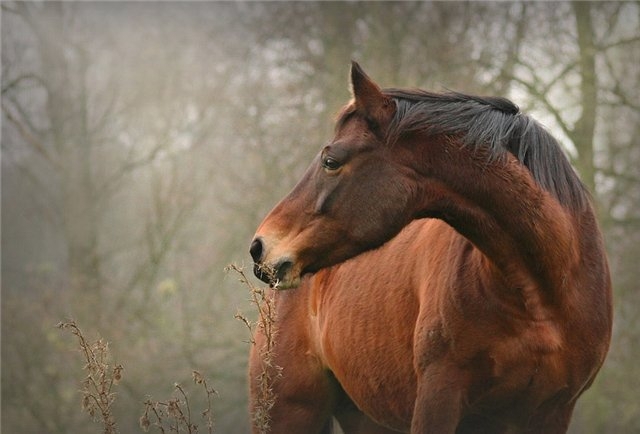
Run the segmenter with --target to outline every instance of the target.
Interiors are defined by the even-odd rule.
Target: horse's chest
[[[403,333],[391,322],[370,324],[365,327],[346,327],[344,323],[328,322],[321,332],[322,352],[326,364],[354,403],[364,412],[380,423],[402,429],[407,429],[410,423],[416,394],[416,382],[412,358],[412,333]]]

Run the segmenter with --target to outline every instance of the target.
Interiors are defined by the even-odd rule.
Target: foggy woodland
[[[108,342],[113,358],[124,366],[113,409],[121,433],[137,433],[145,399],[170,397],[175,381],[191,389],[191,372],[198,369],[219,393],[212,403],[216,433],[240,433],[249,431],[246,377],[249,331],[234,316],[238,310],[254,317],[247,289],[223,269],[231,262],[249,267],[248,245],[259,220],[292,186],[331,134],[335,114],[350,97],[346,79],[353,58],[381,85],[507,96],[539,120],[560,140],[595,200],[606,239],[615,292],[615,334],[607,361],[592,388],[580,398],[571,427],[571,433],[640,433],[640,301],[638,261],[640,250],[640,8],[638,2],[484,3],[361,3],[230,3],[2,2],[2,431],[8,433],[99,433],[102,428],[82,412],[79,391],[84,366],[74,337],[54,327],[61,320],[72,317],[92,340],[99,336]],[[193,407],[201,399],[192,391]]]

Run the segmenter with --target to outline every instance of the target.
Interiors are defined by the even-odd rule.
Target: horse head
[[[352,100],[342,111],[337,121],[334,136],[315,158],[298,184],[267,216],[258,228],[249,250],[255,264],[255,274],[261,279],[281,289],[297,287],[302,275],[339,263],[382,244],[390,239],[413,219],[411,206],[412,190],[405,177],[410,176],[401,160],[406,157],[401,148],[390,146],[387,139],[387,131],[396,111],[395,101],[382,92],[381,88],[366,75],[357,63],[353,62],[351,70]]]

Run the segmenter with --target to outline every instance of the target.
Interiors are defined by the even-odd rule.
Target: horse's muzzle
[[[294,275],[294,262],[288,257],[282,257],[272,262],[267,259],[265,244],[261,237],[256,237],[251,244],[250,249],[251,256],[254,262],[254,266],[253,270],[256,277],[276,289],[287,289],[297,287],[299,283],[300,279],[299,275]]]

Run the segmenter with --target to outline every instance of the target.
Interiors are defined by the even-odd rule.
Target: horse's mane
[[[533,119],[520,111],[517,105],[507,99],[499,97],[481,97],[452,92],[440,94],[417,90],[395,89],[385,89],[384,93],[395,100],[397,108],[395,116],[390,125],[388,139],[392,144],[404,134],[414,132],[451,135],[460,138],[463,144],[470,147],[487,149],[490,159],[498,159],[508,151],[513,154],[522,164],[528,168],[538,185],[553,194],[561,204],[575,211],[582,210],[589,202],[589,195],[584,185],[578,177],[556,139],[541,125]]]

